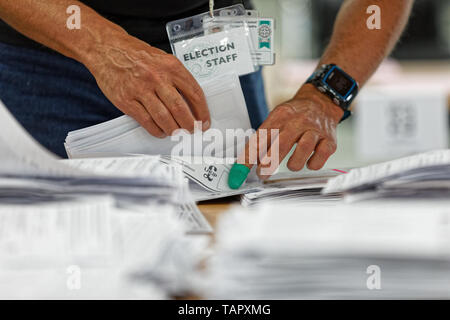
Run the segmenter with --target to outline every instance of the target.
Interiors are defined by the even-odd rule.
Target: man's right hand
[[[153,136],[162,138],[172,134],[175,130],[181,128],[193,133],[194,127],[194,121],[202,121],[204,130],[209,128],[211,121],[205,97],[202,89],[192,75],[175,56],[153,47],[131,36],[126,34],[114,39],[112,44],[97,45],[91,52],[85,64],[94,76],[100,88],[108,99],[119,109],[136,120]]]

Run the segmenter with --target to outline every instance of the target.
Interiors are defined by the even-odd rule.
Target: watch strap
[[[351,103],[358,92],[358,86],[355,81],[356,85],[352,92],[353,96],[349,101],[345,101],[337,97],[335,93],[330,92],[330,88],[327,89],[322,83],[323,78],[325,77],[332,68],[337,66],[334,64],[324,64],[314,72],[312,74],[307,80],[306,82],[314,85],[318,91],[325,95],[329,97],[332,102],[343,110],[344,114],[340,121],[341,122],[350,117],[352,113],[348,109]]]

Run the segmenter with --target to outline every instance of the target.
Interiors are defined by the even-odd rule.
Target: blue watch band
[[[352,115],[351,111],[347,110],[344,110],[344,114],[340,121],[339,122],[339,123],[345,120],[351,116]]]
[[[351,113],[348,109],[351,103],[357,95],[359,87],[357,82],[350,76],[337,66],[334,64],[325,64],[315,71],[308,79],[306,83],[309,83],[313,85],[322,93],[329,97],[333,103],[340,107],[344,111],[344,115],[340,121],[341,122],[351,116]]]

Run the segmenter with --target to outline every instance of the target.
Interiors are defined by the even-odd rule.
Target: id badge
[[[234,25],[218,23],[207,13],[188,18],[170,22],[166,26],[169,38],[173,51],[176,56],[193,75],[199,82],[204,81],[222,74],[233,72],[240,76],[256,71],[256,68],[252,59],[250,46],[251,42],[248,28],[244,18],[246,11],[242,5],[236,5],[230,7],[214,10],[214,16],[219,20],[223,17],[234,18],[242,22]]]
[[[250,35],[251,43],[251,52],[252,58],[255,64],[260,65],[273,65],[275,62],[275,51],[274,47],[275,25],[273,18],[263,18],[258,16],[258,12],[254,10],[248,10],[247,13],[246,20]]]
[[[223,30],[245,26],[248,33],[248,39],[250,48],[250,52],[254,65],[258,66],[265,65],[273,65],[275,62],[275,50],[274,46],[275,24],[273,18],[264,18],[260,17],[258,11],[254,10],[246,10],[245,16],[239,16],[235,17],[231,16],[221,16],[209,21],[204,22],[205,32],[212,33],[218,29]]]
[[[248,42],[244,34],[246,30],[242,27],[223,31],[192,39],[175,43],[174,47],[177,56],[188,70],[194,75],[194,77],[200,80],[223,74],[232,71],[239,75],[244,75],[255,71]]]

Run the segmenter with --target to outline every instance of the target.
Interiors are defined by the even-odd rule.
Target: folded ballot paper
[[[237,195],[241,195],[241,203],[245,206],[250,206],[272,201],[281,201],[286,202],[290,201],[316,203],[333,203],[342,199],[342,193],[335,193],[324,195],[321,192],[328,180],[339,175],[345,174],[346,170],[336,169],[323,169],[318,171],[314,171],[306,169],[299,173],[287,172],[282,172],[276,173],[263,183],[256,175],[255,170],[251,171],[245,184],[239,190],[232,190],[228,185],[228,177],[234,158],[230,159],[226,158],[222,159],[207,157],[202,157],[200,160],[195,157],[183,157],[161,156],[161,161],[163,162],[179,164],[182,168],[184,174],[189,180],[189,185],[190,193],[195,201],[202,201],[233,196]]]
[[[342,192],[346,194],[349,200],[358,200],[376,198],[401,198],[408,199],[420,197],[431,198],[450,198],[450,149],[444,149],[442,150],[436,150],[365,167],[351,170],[347,175],[339,176],[330,180],[324,189],[324,194],[332,194],[338,192]]]
[[[178,210],[182,219],[190,224],[188,231],[195,232],[211,232],[211,227],[199,211],[192,199],[187,188],[183,173],[179,165],[160,161],[159,157],[135,157],[113,158],[70,160],[60,160],[42,147],[28,135],[0,102],[0,122],[2,134],[0,136],[0,203],[7,203],[19,205],[30,205],[41,202],[62,201],[96,195],[112,195],[118,207],[125,208],[147,212],[152,210],[151,204],[167,204]]]
[[[343,194],[339,192],[326,194],[322,194],[323,187],[327,184],[328,180],[340,175],[346,174],[346,170],[336,169],[324,169],[317,171],[311,171],[305,168],[299,176],[290,172],[282,173],[277,173],[262,185],[256,186],[241,196],[241,204],[245,207],[267,204],[271,202],[284,203],[299,203],[318,204],[322,205],[329,204],[336,204],[343,198]]]
[[[180,132],[180,134],[162,139],[157,138],[152,136],[133,119],[125,115],[109,121],[68,133],[65,143],[65,147],[69,158],[91,157],[99,154],[120,155],[126,154],[171,155],[177,150],[177,146],[183,146],[183,151],[176,154],[178,156],[203,156],[205,148],[211,147],[211,141],[215,139],[226,138],[227,130],[240,129],[244,131],[251,128],[249,117],[239,80],[236,74],[227,74],[202,84],[211,116],[211,129],[204,133],[199,130],[192,135]],[[241,149],[245,142],[244,137],[236,142],[233,135],[233,139],[229,139],[221,147],[217,147],[213,156],[220,157],[235,157],[237,150]]]
[[[214,254],[207,262],[206,273],[200,276],[207,280],[196,287],[205,297],[213,299],[381,299],[416,298],[450,298],[450,231],[448,222],[450,218],[450,203],[448,199],[437,201],[400,202],[391,200],[362,202],[353,204],[342,204],[332,207],[280,205],[263,206],[257,210],[234,208],[218,221]]]

